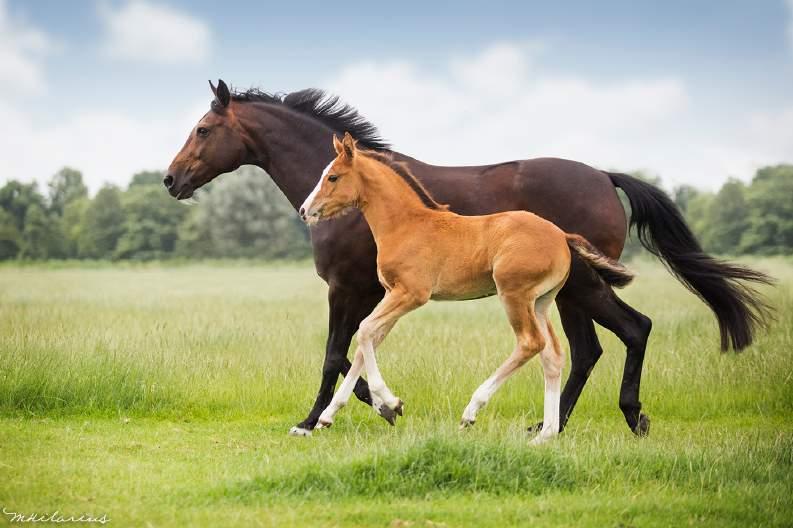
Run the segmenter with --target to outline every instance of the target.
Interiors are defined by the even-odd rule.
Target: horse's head
[[[322,219],[331,218],[351,207],[360,204],[362,182],[356,165],[359,157],[357,150],[356,142],[348,131],[341,142],[334,134],[333,143],[337,156],[323,171],[314,189],[306,199],[300,209],[300,215],[307,224],[314,224]]]
[[[205,114],[192,130],[185,144],[172,162],[163,183],[174,198],[183,199],[191,197],[196,189],[202,186],[221,174],[233,171],[246,162],[247,150],[243,137],[244,133],[234,113],[234,104],[228,86],[220,79],[217,88],[210,82],[214,98],[211,104],[211,110]]]

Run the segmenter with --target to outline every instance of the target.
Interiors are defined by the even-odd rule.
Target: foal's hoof
[[[312,436],[312,431],[303,427],[293,426],[289,431],[288,435],[292,436],[303,437],[308,437]]]
[[[377,411],[379,415],[385,419],[390,425],[394,426],[396,421],[397,416],[403,416],[403,402],[399,399],[397,405],[392,409],[384,404],[379,407]]]
[[[474,425],[475,424],[475,420],[474,420],[463,418],[460,423],[459,428],[460,430],[464,430]]]
[[[542,421],[528,427],[526,432],[530,435],[537,435],[542,430],[543,426],[543,422]]]
[[[326,429],[330,428],[333,424],[333,422],[329,420],[327,420],[320,418],[317,423],[315,427],[315,430],[322,429]]]
[[[650,425],[650,417],[640,412],[638,423],[632,428],[632,432],[639,437],[645,437],[649,435]]]

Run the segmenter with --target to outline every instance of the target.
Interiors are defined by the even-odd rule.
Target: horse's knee
[[[330,356],[325,359],[322,370],[323,377],[327,377],[338,376],[343,371],[343,367],[345,362],[345,357],[335,356]]]

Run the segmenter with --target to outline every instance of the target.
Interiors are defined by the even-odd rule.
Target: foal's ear
[[[219,79],[217,88],[214,85],[210,79],[209,83],[216,100],[220,107],[224,108],[227,107],[230,102],[231,97],[229,88],[223,80]]]
[[[333,138],[333,146],[337,155],[341,153],[343,149],[343,147],[342,143],[334,133]]]
[[[342,147],[346,156],[351,161],[354,157],[356,148],[355,141],[348,131],[346,132],[342,141]]]

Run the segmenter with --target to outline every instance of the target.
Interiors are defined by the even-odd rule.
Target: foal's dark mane
[[[382,152],[372,151],[363,151],[362,154],[383,164],[392,170],[405,181],[420,199],[425,206],[431,209],[438,210],[447,210],[449,206],[440,204],[433,198],[429,192],[407,167],[405,163],[394,160],[390,154]]]
[[[376,126],[362,116],[356,108],[341,101],[338,96],[330,95],[320,89],[306,89],[286,94],[272,94],[253,88],[243,92],[235,91],[231,95],[231,100],[239,102],[260,102],[264,103],[282,105],[299,113],[315,118],[330,128],[339,133],[349,132],[362,146],[377,151],[388,150],[391,146],[379,133]]]

